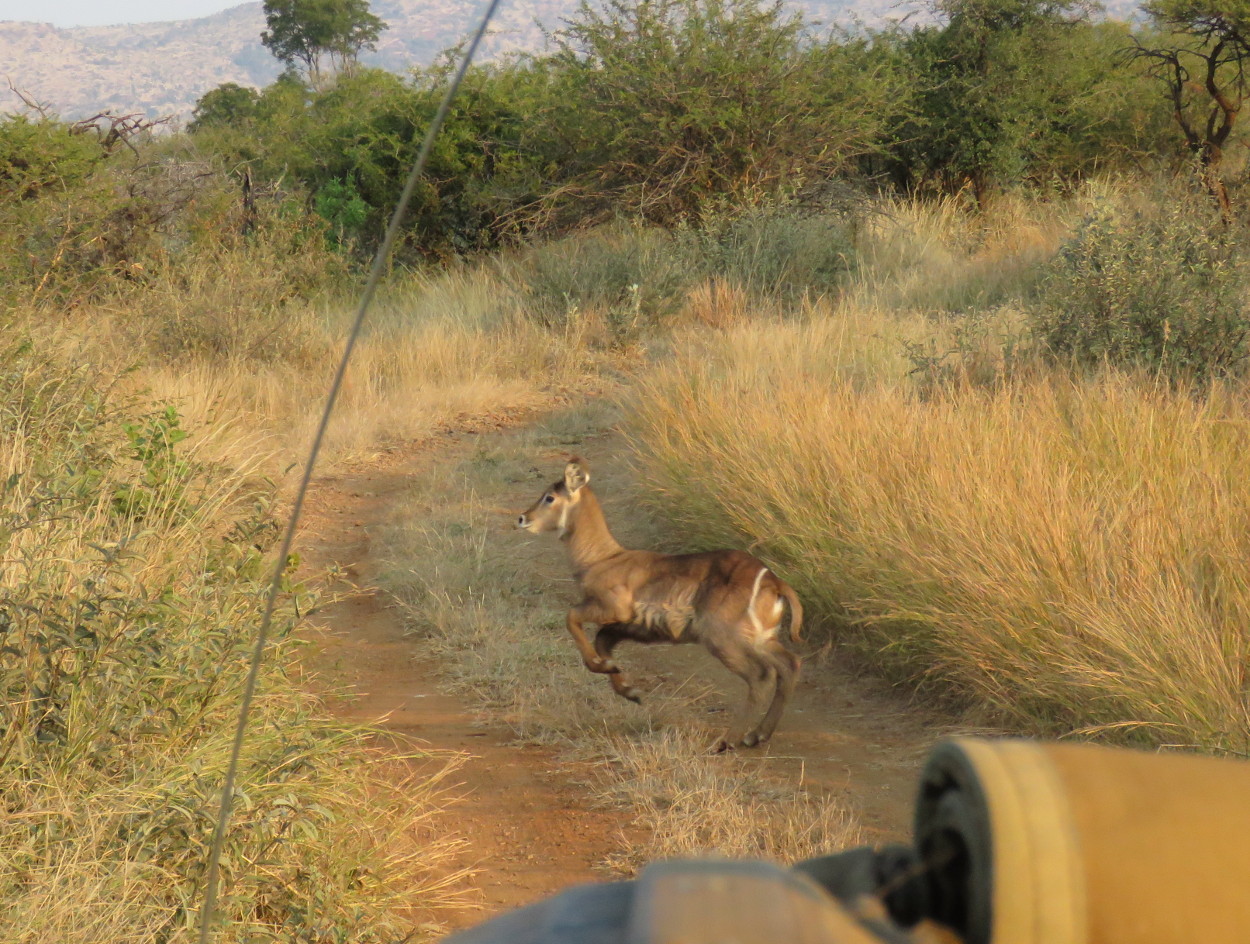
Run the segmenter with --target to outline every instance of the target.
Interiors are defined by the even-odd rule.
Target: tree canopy
[[[1224,154],[1250,87],[1244,74],[1250,49],[1250,2],[1243,0],[1216,3],[1211,0],[1154,0],[1143,5],[1162,29],[1159,35],[1135,42],[1129,57],[1148,62],[1151,73],[1163,84],[1176,122],[1190,151],[1197,159],[1201,180],[1227,219],[1231,212],[1231,200],[1221,170]]]
[[[380,34],[388,25],[370,11],[368,0],[264,0],[267,29],[261,35],[262,44],[278,59],[289,66],[302,65],[313,84],[319,84],[327,62],[333,71],[344,71],[353,64],[362,49],[374,49]]]
[[[260,95],[256,89],[242,86],[232,82],[227,82],[209,91],[197,101],[188,130],[194,132],[213,127],[234,125],[254,116]]]

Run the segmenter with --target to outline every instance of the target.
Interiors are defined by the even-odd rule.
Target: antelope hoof
[[[726,753],[733,750],[733,746],[723,737],[714,744],[710,752],[713,754],[719,754]]]
[[[637,688],[631,686],[623,690],[618,690],[618,694],[630,701],[636,704],[641,704],[641,694]]]
[[[751,748],[756,746],[762,742],[757,732],[750,732],[743,737],[741,743],[744,747]]]

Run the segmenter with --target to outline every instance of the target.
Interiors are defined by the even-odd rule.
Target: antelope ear
[[[570,496],[589,483],[590,478],[589,470],[579,458],[573,458],[566,466],[564,476],[565,485]]]

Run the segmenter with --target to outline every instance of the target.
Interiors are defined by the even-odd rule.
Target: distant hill
[[[63,29],[40,23],[0,22],[0,57],[4,78],[39,102],[47,104],[64,118],[78,118],[108,109],[118,112],[143,112],[150,116],[189,115],[193,103],[207,90],[228,81],[257,86],[269,83],[280,69],[258,39],[264,23],[259,1],[199,19],[170,22]],[[11,100],[0,102],[8,111],[21,106],[10,92]]]
[[[261,3],[253,1],[208,17],[170,22],[62,29],[44,23],[0,21],[0,76],[65,118],[79,118],[107,111],[188,118],[198,97],[225,81],[262,88],[279,73],[278,65],[258,39],[265,26]],[[397,71],[431,62],[439,53],[463,39],[482,10],[482,0],[374,0],[370,8],[391,27],[382,34],[377,52],[364,61]],[[541,51],[543,41],[538,21],[552,28],[576,9],[577,0],[504,0],[485,54],[494,56],[510,50]],[[787,0],[811,21],[878,24],[887,19],[897,19],[916,5],[898,0]],[[0,111],[19,111],[22,105],[16,96],[0,88]],[[1133,10],[1132,0],[1117,0],[1110,9]]]

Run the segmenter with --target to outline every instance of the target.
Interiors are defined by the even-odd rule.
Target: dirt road
[[[406,635],[399,616],[377,584],[384,549],[375,546],[376,536],[391,520],[413,482],[451,456],[524,434],[524,425],[510,419],[449,431],[434,441],[411,445],[315,482],[301,539],[302,552],[313,568],[338,567],[345,597],[316,615],[309,663],[321,689],[351,692],[331,698],[332,710],[345,719],[375,723],[407,742],[467,755],[457,774],[459,800],[446,812],[446,828],[467,840],[460,865],[479,868],[471,883],[472,906],[440,919],[450,927],[466,926],[497,912],[539,899],[571,883],[608,878],[600,863],[632,839],[619,820],[589,804],[585,770],[546,747],[515,743],[511,732],[478,706],[440,690],[440,667],[422,659],[417,641]],[[940,726],[876,683],[856,678],[840,668],[836,649],[808,659],[799,688],[774,742],[760,753],[776,776],[839,799],[856,812],[870,841],[907,838],[915,777],[925,752],[943,733]],[[741,683],[699,647],[633,648],[622,651],[623,661],[652,687],[694,676],[715,689],[723,712],[739,698]],[[596,460],[610,522],[626,499],[625,474],[612,461],[621,448],[617,435],[602,430],[577,446]],[[532,501],[531,487],[516,488],[517,507]]]

